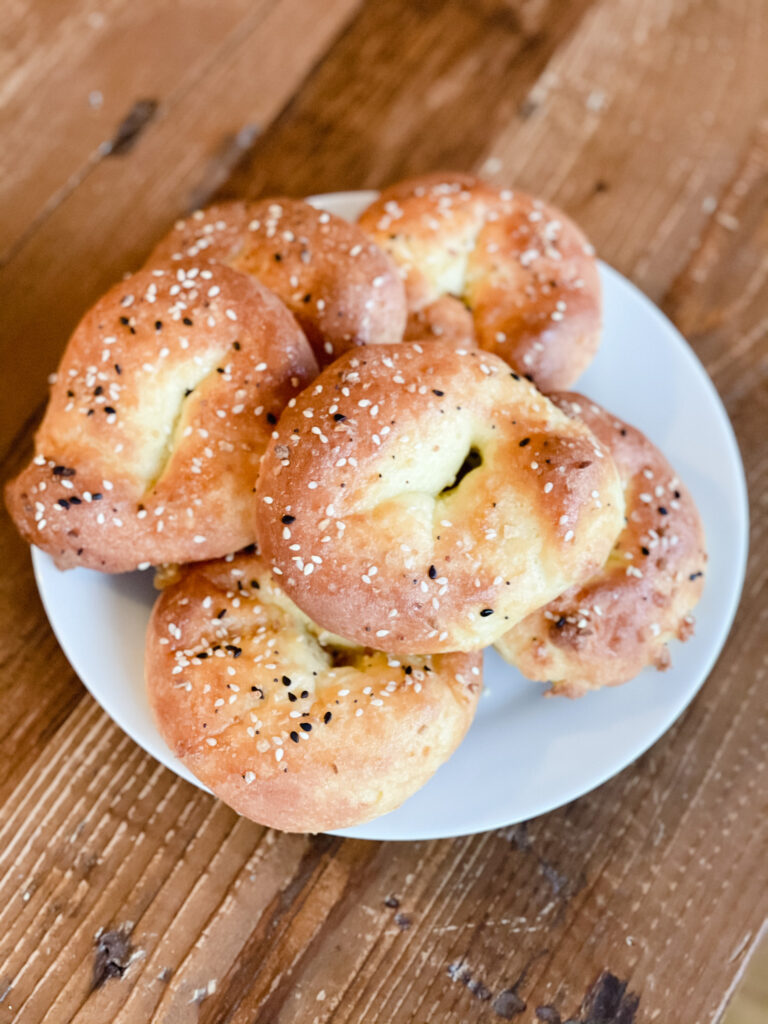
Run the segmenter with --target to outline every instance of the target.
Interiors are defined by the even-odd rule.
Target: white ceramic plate
[[[394,812],[339,834],[370,839],[422,840],[472,833],[527,820],[569,802],[616,774],[651,746],[674,722],[705,681],[727,637],[738,603],[746,564],[748,511],[745,482],[738,449],[727,415],[709,378],[681,335],[633,285],[607,266],[601,266],[605,300],[605,336],[597,358],[576,387],[645,432],[663,450],[691,490],[703,517],[710,555],[706,589],[696,612],[696,633],[689,642],[672,646],[673,667],[664,674],[649,670],[622,687],[590,694],[576,701],[543,698],[545,687],[526,681],[491,650],[484,657],[485,692],[471,730],[456,754],[423,789]],[[49,557],[33,548],[33,563],[40,593],[55,634],[78,675],[105,710],[135,741],[181,777],[200,785],[167,748],[152,720],[143,683],[144,633],[154,597],[151,572],[112,577],[85,570],[58,572]],[[352,219],[376,193],[340,193],[316,197],[315,204]]]

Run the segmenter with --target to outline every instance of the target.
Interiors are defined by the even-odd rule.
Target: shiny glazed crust
[[[297,199],[280,198],[257,201],[234,201],[212,205],[178,222],[151,254],[148,265],[188,258],[218,260],[257,277],[263,284],[280,297],[296,317],[312,345],[319,363],[324,366],[349,348],[364,344],[401,341],[406,318],[404,290],[396,268],[384,252],[357,226]]]
[[[582,423],[568,417],[495,355],[437,342],[375,347],[347,353],[286,407],[264,458],[257,487],[254,514],[259,545],[287,593],[314,621],[357,642],[405,653],[479,649],[497,639],[514,623],[603,564],[623,523],[623,499],[618,474],[607,452]]]
[[[626,503],[626,524],[603,567],[585,583],[575,586],[523,620],[495,644],[500,653],[532,680],[550,681],[555,692],[574,697],[594,689],[626,682],[650,664],[663,670],[671,663],[667,643],[674,638],[685,640],[693,631],[692,611],[702,592],[707,558],[701,521],[691,496],[662,454],[643,434],[579,394],[559,394],[552,399],[567,414],[584,422],[611,452],[622,479]]]
[[[559,210],[523,193],[497,189],[469,175],[434,174],[402,182],[384,190],[359,219],[360,226],[399,264],[405,281],[409,313],[407,339],[435,337],[469,341],[474,336],[479,346],[504,358],[518,372],[529,377],[544,391],[570,387],[596,354],[601,330],[601,292],[594,252],[579,228]]]
[[[262,453],[285,403],[314,377],[318,369],[308,342],[283,304],[255,280],[226,266],[187,261],[168,269],[145,269],[111,288],[84,317],[70,339],[51,390],[48,408],[35,440],[35,457],[5,491],[9,510],[25,539],[50,553],[60,568],[83,566],[114,573],[169,561],[184,562],[223,555],[253,541],[252,491]]]
[[[450,654],[403,660],[354,646],[320,631],[285,596],[258,555],[245,551],[233,558],[181,568],[178,580],[161,593],[152,615],[147,636],[146,673],[150,701],[160,730],[172,750],[198,778],[239,813],[267,825],[289,831],[314,832],[356,824],[392,810],[428,780],[457,747],[472,720],[481,688],[481,656]]]

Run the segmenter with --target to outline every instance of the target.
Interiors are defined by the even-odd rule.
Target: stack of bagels
[[[352,224],[295,198],[218,204],[178,222],[140,270],[115,285],[88,311],[72,335],[55,378],[30,464],[7,486],[6,501],[22,536],[50,554],[58,565],[114,573],[156,567],[159,593],[146,636],[146,683],[157,723],[170,748],[204,784],[243,815],[284,830],[319,831],[357,824],[393,809],[425,782],[457,747],[472,721],[482,686],[482,649],[491,644],[526,676],[569,696],[629,680],[647,665],[667,666],[669,640],[689,635],[706,561],[701,523],[691,497],[664,457],[640,432],[570,388],[596,353],[601,331],[600,285],[593,250],[569,218],[540,200],[462,175],[434,175],[391,186]]]

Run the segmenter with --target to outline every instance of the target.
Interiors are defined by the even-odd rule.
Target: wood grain
[[[59,46],[48,3],[25,1],[12,6],[14,53],[2,74],[17,111],[2,125],[31,150],[3,183],[0,206],[9,219],[7,261],[0,271],[3,379],[13,383],[2,408],[3,475],[23,458],[49,369],[79,313],[106,283],[137,262],[176,213],[211,194],[294,193],[380,184],[402,174],[448,165],[480,170],[558,201],[584,224],[604,257],[635,280],[682,327],[724,397],[744,454],[752,505],[752,548],[745,593],[732,635],[700,696],[664,738],[635,764],[592,794],[528,824],[452,841],[384,844],[281,835],[248,823],[164,770],[132,744],[86,695],[58,650],[35,594],[26,551],[4,515],[0,521],[3,715],[0,772],[0,1023],[194,1021],[236,1024],[544,1021],[715,1022],[768,914],[766,713],[768,534],[768,287],[768,82],[764,73],[768,8],[745,0],[719,5],[701,0],[526,0],[411,4],[401,0],[224,4],[219,22],[205,4],[171,4],[155,40],[141,51],[150,4],[99,4],[110,15],[91,35],[70,26],[71,48]],[[94,149],[141,98],[157,98],[158,110],[123,155],[93,160]],[[88,67],[124,88],[104,121],[81,125]],[[143,54],[147,68],[123,75],[122,37]],[[183,22],[178,51],[160,68],[172,27]],[[95,8],[78,0],[68,17],[88,20]],[[47,86],[38,63],[46,54],[56,70]],[[43,82],[44,102],[20,112]]]
[[[134,4],[119,0],[96,4],[91,0],[76,0],[68,5],[20,3],[12,5],[10,21],[2,28],[6,41],[0,125],[5,144],[0,153],[0,220],[4,228],[0,261],[5,263],[35,226],[111,152],[110,141],[116,128],[138,98],[152,98],[161,106],[174,103],[179,96],[190,89],[210,65],[224,60],[235,43],[250,5],[244,0],[226,0],[214,6],[186,1],[164,5]],[[256,15],[262,17],[270,4],[256,5]],[[202,32],[209,46],[199,46]]]
[[[159,110],[127,151],[111,156],[105,151],[79,171],[78,187],[64,190],[35,220],[0,271],[0,305],[4,343],[0,356],[0,377],[13,375],[16,385],[0,407],[0,457],[41,398],[46,380],[80,315],[111,282],[140,265],[148,251],[179,213],[206,200],[253,140],[277,114],[357,4],[357,0],[327,0],[320,9],[304,0],[255,0],[215,57],[206,44],[205,18],[193,34],[199,50],[198,63],[190,58],[191,69],[179,61],[179,82],[164,95],[125,92],[120,117],[106,138],[114,138],[138,101],[156,98]],[[152,45],[138,53],[131,40],[120,40],[131,60],[162,64]],[[19,355],[33,344],[36,358],[25,362],[23,374],[19,372]],[[169,30],[163,37],[166,48],[175,48],[175,34]],[[145,3],[145,17],[155,18],[155,5]]]

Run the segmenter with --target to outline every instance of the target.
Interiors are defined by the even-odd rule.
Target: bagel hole
[[[142,459],[140,470],[144,479],[145,491],[150,492],[155,488],[172,461],[176,446],[181,438],[186,414],[191,400],[197,389],[217,368],[221,353],[210,352],[176,368],[173,372],[156,372],[152,378],[152,386],[143,393],[141,399],[141,421],[139,425],[139,449]],[[148,430],[141,424],[155,422],[155,429]]]
[[[324,652],[330,657],[332,668],[359,667],[360,659],[375,653],[374,649],[366,647],[364,648],[356,645],[344,646],[337,644],[321,642],[321,646]]]
[[[330,657],[334,668],[345,667],[350,667],[354,665],[356,660],[359,655],[359,648],[345,648],[327,645],[323,644],[323,648]]]
[[[452,483],[445,487],[440,493],[442,496],[448,494],[456,490],[468,474],[480,467],[483,463],[483,459],[480,450],[473,446],[466,455]]]

